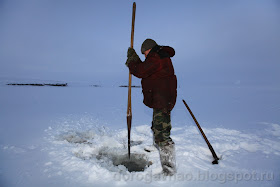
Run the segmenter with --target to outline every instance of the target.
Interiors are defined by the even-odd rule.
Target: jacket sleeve
[[[157,72],[161,69],[161,65],[157,58],[153,56],[154,57],[145,58],[147,59],[143,62],[141,62],[141,60],[136,61],[132,61],[128,66],[130,71],[130,73],[139,78],[144,78],[148,77],[153,74]]]

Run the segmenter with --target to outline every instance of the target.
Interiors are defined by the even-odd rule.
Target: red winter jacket
[[[129,62],[128,66],[130,71],[135,77],[142,78],[141,85],[142,83],[142,90],[144,97],[144,104],[151,108],[160,109],[167,109],[172,110],[175,105],[176,101],[177,93],[177,79],[174,73],[174,69],[170,57],[174,57],[175,53],[174,49],[168,46],[155,46],[150,52],[143,63],[141,60]]]

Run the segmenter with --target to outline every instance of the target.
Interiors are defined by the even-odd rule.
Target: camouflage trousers
[[[174,144],[174,143],[170,136],[171,127],[171,123],[170,112],[172,111],[168,111],[163,109],[153,109],[153,120],[151,129],[152,129],[154,137],[155,144],[159,146],[164,146],[170,144]]]

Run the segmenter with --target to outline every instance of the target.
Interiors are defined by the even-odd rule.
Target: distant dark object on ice
[[[101,87],[101,85],[89,85],[92,87]]]
[[[10,83],[6,85],[21,86],[53,86],[62,87],[66,87],[67,85],[67,83],[66,83],[58,84],[60,83],[54,84],[45,84],[31,83],[32,84],[28,83],[23,83],[25,84],[19,83]]]
[[[55,86],[66,87],[67,85],[67,83],[64,83],[60,84],[46,84],[44,85],[51,86]]]
[[[130,86],[133,88],[141,88],[141,86]],[[129,87],[126,85],[120,85],[122,86],[118,86],[121,87]]]

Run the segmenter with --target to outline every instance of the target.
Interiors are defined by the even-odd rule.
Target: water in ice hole
[[[115,167],[116,166],[122,165],[126,167],[129,172],[138,172],[143,171],[152,164],[152,162],[148,160],[144,154],[131,153],[130,157],[129,159],[128,154],[118,154],[114,153],[114,154],[107,152],[102,152],[102,149],[97,156],[96,158],[99,159],[105,159],[103,158],[110,159]]]

